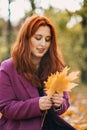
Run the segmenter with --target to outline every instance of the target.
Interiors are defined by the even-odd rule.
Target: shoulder
[[[0,70],[1,72],[1,70],[8,71],[9,71],[14,68],[13,61],[13,60],[14,59],[10,58],[5,60],[1,63]]]

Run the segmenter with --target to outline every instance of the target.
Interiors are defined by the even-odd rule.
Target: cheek
[[[31,48],[35,48],[36,47],[36,43],[35,40],[31,40]]]
[[[36,39],[32,39],[31,42],[32,47],[36,47],[40,44],[39,43]]]
[[[36,47],[35,44],[31,43],[30,48],[31,52],[34,52]]]
[[[47,48],[49,48],[51,43],[48,43],[47,46]]]

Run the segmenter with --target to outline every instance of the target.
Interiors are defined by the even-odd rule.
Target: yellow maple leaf
[[[66,67],[65,67],[62,72],[56,72],[55,74],[51,74],[51,76],[49,76],[47,82],[45,80],[44,84],[45,82],[45,90],[49,98],[50,97],[56,92],[59,93],[63,93],[65,91],[72,91],[70,90],[79,84],[73,83],[74,80],[78,78],[79,71],[73,72],[72,71],[69,75],[68,72],[70,68]]]

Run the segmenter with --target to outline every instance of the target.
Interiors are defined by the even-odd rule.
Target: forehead
[[[40,26],[35,33],[36,34],[40,34],[51,35],[51,30],[49,26]]]

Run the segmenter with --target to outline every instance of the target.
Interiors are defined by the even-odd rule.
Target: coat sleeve
[[[63,102],[60,108],[61,109],[54,109],[55,112],[59,115],[63,114],[68,108],[70,104],[69,103],[69,96],[68,92],[64,92],[63,95]]]
[[[8,72],[7,74],[6,71],[0,67],[0,110],[2,114],[6,117],[10,119],[20,120],[21,119],[25,119],[34,118],[38,116],[41,116],[42,114],[39,107],[39,97],[27,99],[25,100],[18,100],[16,96],[12,87],[12,86],[9,75],[8,76]]]

